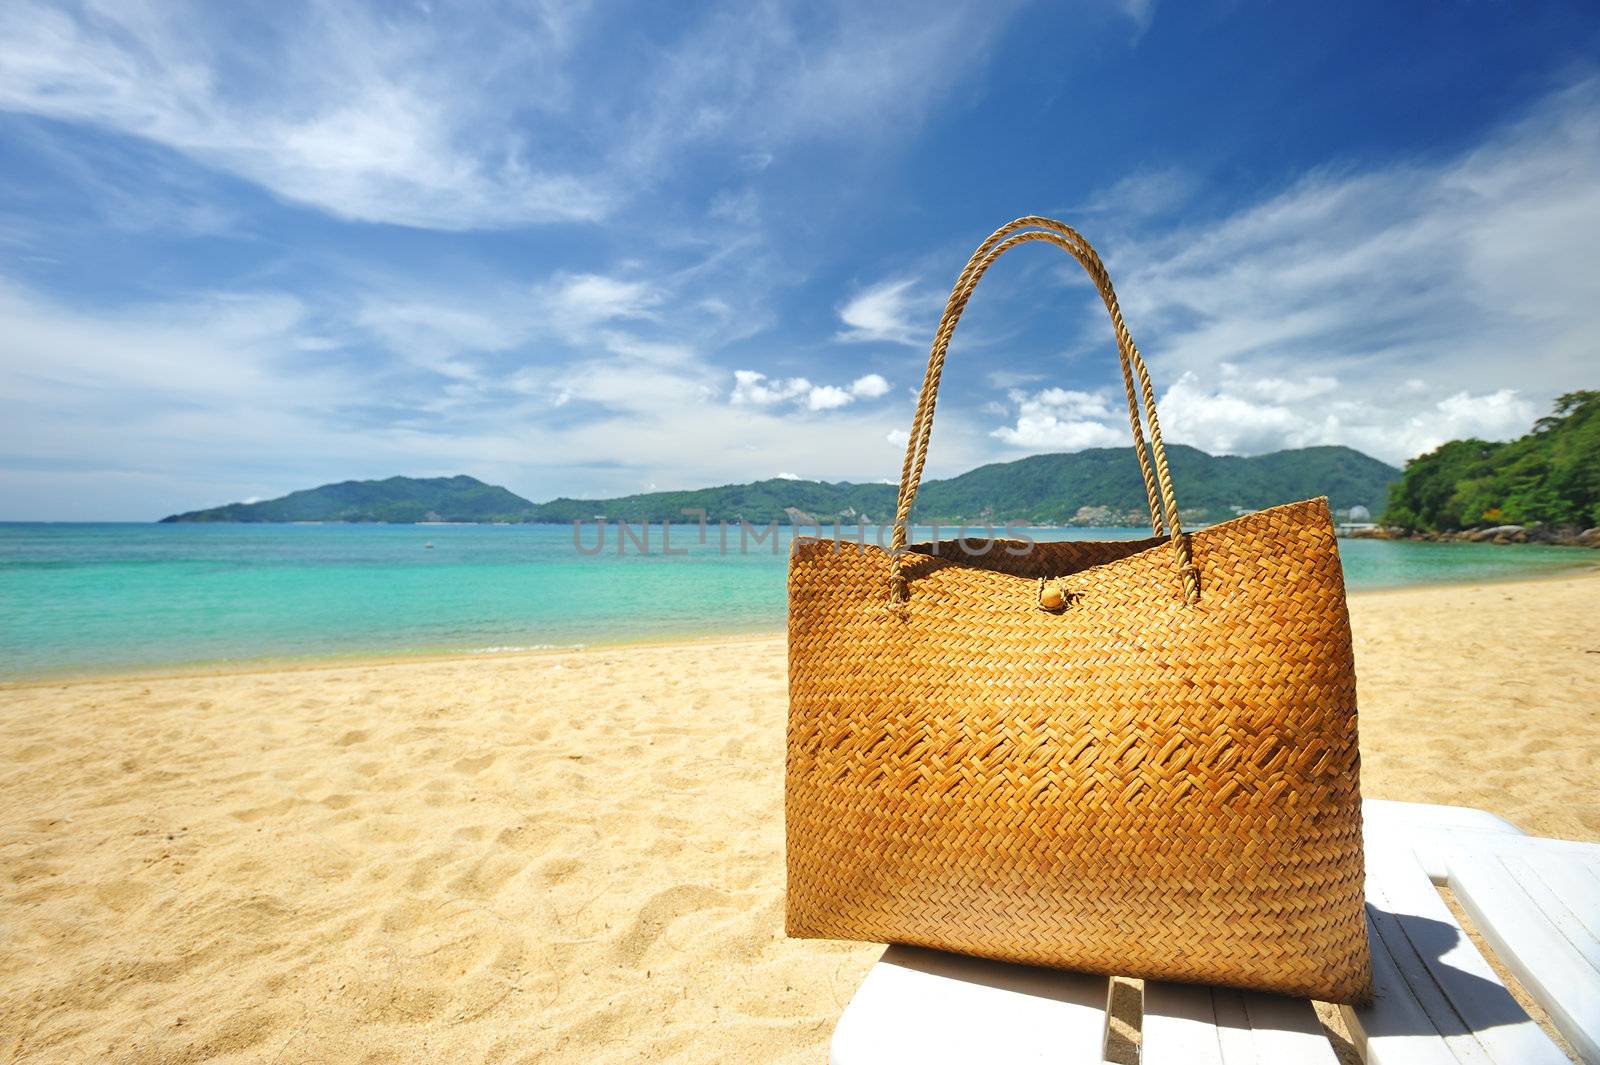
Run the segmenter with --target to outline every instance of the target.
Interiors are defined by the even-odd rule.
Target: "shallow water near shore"
[[[730,525],[725,542],[718,527],[673,526],[664,544],[660,525],[621,540],[613,522],[600,549],[598,527],[591,523],[575,534],[570,526],[509,525],[0,524],[0,680],[333,657],[503,651],[774,631],[784,624],[788,527],[763,539]],[[1596,563],[1600,556],[1576,548],[1343,540],[1340,549],[1350,590],[1533,576]],[[1034,539],[1134,539],[1148,534],[1140,529],[1045,528],[1020,530]],[[929,538],[934,530],[919,527],[916,539]]]

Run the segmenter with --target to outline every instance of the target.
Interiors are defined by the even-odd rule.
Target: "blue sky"
[[[670,4],[46,4],[9,0],[0,19],[0,519],[139,519],[351,477],[468,472],[538,500],[791,476],[878,481],[895,476],[930,333],[954,274],[987,231],[1021,213],[1049,213],[1079,226],[1106,257],[1157,383],[1167,437],[1223,453],[1340,442],[1397,463],[1455,435],[1518,436],[1560,391],[1595,386],[1600,319],[1600,17],[1584,4]],[[1036,452],[1124,444],[1114,353],[1093,292],[1060,253],[1033,246],[993,270],[961,326],[945,377],[930,476]]]

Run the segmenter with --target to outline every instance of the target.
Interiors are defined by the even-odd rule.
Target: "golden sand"
[[[159,679],[125,679],[0,689],[0,1060],[199,1062],[820,1062],[834,1021],[880,948],[783,939],[781,781],[785,703],[783,641],[768,639]],[[1541,833],[1600,840],[1600,621],[1600,574],[1549,580],[1354,596],[1367,794],[1480,806]]]

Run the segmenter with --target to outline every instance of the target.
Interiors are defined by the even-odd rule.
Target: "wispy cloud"
[[[1115,0],[1115,5],[1126,17],[1132,21],[1138,32],[1142,34],[1152,22],[1156,5],[1156,0]]]
[[[616,131],[624,150],[618,162],[636,172],[650,172],[666,158],[710,144],[729,147],[744,170],[764,170],[784,146],[866,139],[879,145],[914,132],[932,105],[954,89],[965,74],[982,65],[1020,2],[926,4],[902,3],[865,4],[832,2],[808,10],[780,4],[728,4],[690,21],[689,29],[648,66],[649,93],[629,95],[626,120]]]
[[[1182,229],[1139,246],[1116,262],[1127,278],[1130,316],[1159,330],[1158,362],[1213,377],[1224,361],[1289,378],[1311,372],[1383,386],[1402,378],[1422,378],[1442,389],[1492,389],[1504,385],[1507,358],[1517,359],[1519,388],[1547,393],[1566,379],[1576,360],[1592,353],[1600,306],[1583,296],[1600,265],[1600,86],[1589,81],[1548,100],[1530,117],[1493,135],[1483,146],[1445,162],[1314,174],[1283,193],[1212,226]]]
[[[520,71],[552,69],[564,45],[560,28],[537,18],[455,20],[443,27],[421,7],[377,18],[345,4],[278,10],[272,36],[229,33],[221,7],[198,11],[131,5],[75,4],[59,7],[20,1],[0,9],[0,108],[95,126],[154,142],[262,186],[283,198],[348,218],[446,229],[597,218],[608,211],[610,195],[593,176],[550,167],[536,158],[510,123],[515,110],[484,108],[515,58]],[[536,104],[542,93],[560,99],[558,82],[518,82],[518,102]],[[451,30],[469,29],[473,39],[462,42]]]
[[[596,325],[604,344],[584,357],[537,361],[524,354],[542,340],[512,338],[452,306],[399,305],[358,312],[382,317],[395,338],[381,358],[354,358],[343,349],[370,327],[277,293],[215,294],[123,312],[64,306],[32,290],[0,285],[0,319],[8,323],[0,384],[10,406],[0,433],[0,482],[7,515],[91,519],[109,512],[143,518],[253,495],[267,498],[315,482],[353,477],[471,472],[540,499],[563,493],[616,494],[656,485],[682,487],[747,480],[757,471],[787,469],[805,476],[888,476],[900,461],[885,436],[906,419],[901,404],[868,403],[893,393],[881,375],[864,374],[842,384],[773,382],[782,402],[728,402],[724,376],[690,346]],[[960,417],[945,426],[944,453],[971,462],[982,453]],[[800,432],[809,418],[827,418],[827,433]],[[488,349],[509,341],[517,346],[511,356],[496,359]],[[460,344],[484,348],[483,358],[468,358]],[[328,334],[346,338],[329,348]]]
[[[838,315],[847,328],[836,333],[836,339],[847,342],[887,342],[917,346],[926,339],[919,333],[918,311],[929,301],[916,292],[917,278],[882,281],[864,289],[839,308]]]
[[[827,18],[809,19],[783,5],[725,5],[689,19],[679,38],[619,65],[613,36],[589,31],[587,5],[475,9],[470,18],[420,5],[376,12],[351,4],[282,5],[241,31],[236,9],[81,2],[55,5],[19,0],[0,7],[0,109],[87,125],[150,142],[259,185],[282,199],[348,219],[448,230],[496,228],[608,218],[642,190],[658,185],[689,154],[710,147],[729,154],[746,174],[760,173],[779,151],[797,142],[881,137],[885,121],[908,133],[962,71],[982,63],[1012,4],[956,4],[916,16],[896,5],[842,5]],[[749,226],[759,215],[752,192],[731,189],[712,201],[710,215]],[[604,80],[584,76],[596,67],[609,72]]]
[[[1110,186],[1096,193],[1073,214],[1110,216],[1119,220],[1146,219],[1169,215],[1185,204],[1194,194],[1199,183],[1196,176],[1177,167],[1141,170],[1120,179]]]
[[[1218,452],[1251,452],[1314,444],[1348,444],[1396,463],[1461,434],[1503,439],[1524,432],[1557,392],[1573,387],[1572,369],[1595,359],[1600,309],[1587,290],[1600,271],[1600,83],[1585,82],[1548,98],[1524,119],[1494,132],[1479,147],[1444,160],[1315,172],[1279,193],[1215,222],[1161,230],[1119,244],[1111,261],[1128,318],[1159,380],[1171,382],[1160,404],[1167,437]],[[1009,442],[1085,439],[1082,424],[1032,400],[1026,419],[996,433]],[[1097,342],[1104,332],[1103,314],[1096,305],[1084,321]]]
[[[0,190],[21,194],[25,207],[16,214],[34,237],[64,227],[60,214],[71,220],[67,224],[119,235],[153,234],[168,238],[202,237],[250,230],[243,212],[220,193],[218,179],[198,168],[172,166],[168,152],[158,146],[131,141],[107,146],[94,137],[61,137],[59,129],[48,132],[23,123],[11,123],[5,134],[12,148],[26,153],[52,174],[53,180],[44,182],[13,174],[10,182],[0,180]]]
[[[562,275],[543,290],[543,298],[553,322],[570,335],[581,337],[584,331],[596,325],[616,320],[650,318],[661,297],[648,282],[591,274]]]

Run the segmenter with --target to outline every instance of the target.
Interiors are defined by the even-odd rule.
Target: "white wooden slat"
[[[1468,1065],[1492,1065],[1493,1059],[1476,1041],[1428,970],[1428,966],[1392,911],[1393,903],[1368,887],[1370,930],[1375,936],[1374,951],[1381,949],[1388,957],[1396,979],[1395,983],[1376,989],[1376,994],[1389,998],[1407,997],[1421,1009],[1421,1019],[1408,1015],[1411,1027],[1401,1030],[1402,1035],[1421,1035],[1436,1040],[1455,1061]],[[1368,1065],[1391,1065],[1384,1041],[1368,1038]],[[1409,1059],[1402,1054],[1397,1060],[1404,1062]]]
[[[1460,1061],[1438,1034],[1421,1003],[1411,994],[1384,939],[1378,932],[1369,912],[1368,931],[1374,970],[1375,997],[1370,1005],[1357,1008],[1345,1006],[1340,1009],[1352,1038],[1367,1065],[1459,1065]]]
[[[1105,978],[994,962],[893,945],[869,973],[837,1023],[830,1051],[831,1065],[968,1065],[973,1062],[1079,1065],[1103,1061],[1109,981]]]
[[[1399,996],[1410,995],[1426,1016],[1426,1026],[1417,1020],[1414,1011],[1400,1010],[1387,1019],[1392,1025],[1382,1036],[1368,1024],[1373,1018],[1370,1008],[1348,1011],[1352,1024],[1364,1029],[1370,1063],[1407,1062],[1410,1039],[1396,1036],[1426,1035],[1429,1025],[1458,1061],[1561,1065],[1567,1058],[1518,1005],[1462,931],[1410,853],[1371,839],[1368,846],[1368,910],[1376,937],[1375,952],[1381,947],[1393,962],[1391,978],[1401,982],[1377,988],[1382,1000],[1392,1006]],[[1409,1025],[1411,1030],[1393,1028],[1394,1023]]]
[[[1461,1036],[1447,1041],[1458,1043],[1470,1039],[1485,1049],[1494,1062],[1561,1063],[1566,1057],[1522,1009],[1457,923],[1435,888],[1418,877],[1401,872],[1399,859],[1391,866],[1378,866],[1385,893],[1397,907],[1401,927],[1427,966],[1428,972],[1448,1000],[1457,1020],[1468,1030]],[[1471,834],[1522,846],[1524,838],[1491,833]],[[1448,945],[1438,942],[1447,933]]]
[[[1257,1060],[1263,1065],[1286,1062],[1302,1063],[1306,1065],[1337,1065],[1337,1058],[1309,1000],[1261,993],[1246,992],[1241,995],[1249,1020]]]
[[[1248,1028],[1248,1016],[1238,996],[1223,989],[1213,989],[1213,1001],[1216,1017],[1218,1039],[1224,1062],[1243,1062],[1247,1065],[1253,1065],[1254,1051]]]
[[[1520,834],[1522,830],[1506,819],[1484,810],[1459,806],[1375,799],[1363,800],[1363,817],[1367,823],[1399,824],[1419,829],[1466,828]]]
[[[1600,983],[1600,855],[1594,863],[1574,862],[1552,855],[1523,855],[1502,855],[1502,861],[1543,914],[1595,972],[1595,979]]]
[[[1546,1011],[1552,1023],[1584,1061],[1600,1062],[1600,974],[1592,960],[1600,951],[1587,927],[1600,909],[1600,891],[1581,892],[1587,877],[1571,857],[1538,859],[1525,852],[1498,855],[1485,849],[1468,851],[1457,848],[1450,853],[1450,883],[1464,909],[1504,965]],[[1565,893],[1556,893],[1535,867],[1535,863],[1564,886]]]
[[[1147,981],[1145,985],[1142,1048],[1142,1065],[1275,1065],[1289,1061],[1301,1065],[1336,1065],[1337,1059],[1308,1000],[1191,985]]]
[[[1478,833],[1522,835],[1521,830],[1509,821],[1482,810],[1453,806],[1368,799],[1363,802],[1365,834],[1411,851],[1430,879],[1443,884],[1447,874],[1445,855],[1452,833],[1461,830]]]
[[[1144,987],[1141,1052],[1141,1065],[1222,1065],[1226,1062],[1220,1042],[1212,989],[1204,986],[1177,984],[1146,980]]]
[[[1592,861],[1600,845],[1590,843],[1518,834],[1502,833],[1462,827],[1439,829],[1452,849],[1460,848],[1470,851],[1482,848],[1499,853],[1521,853],[1543,856],[1566,856],[1582,862]]]

